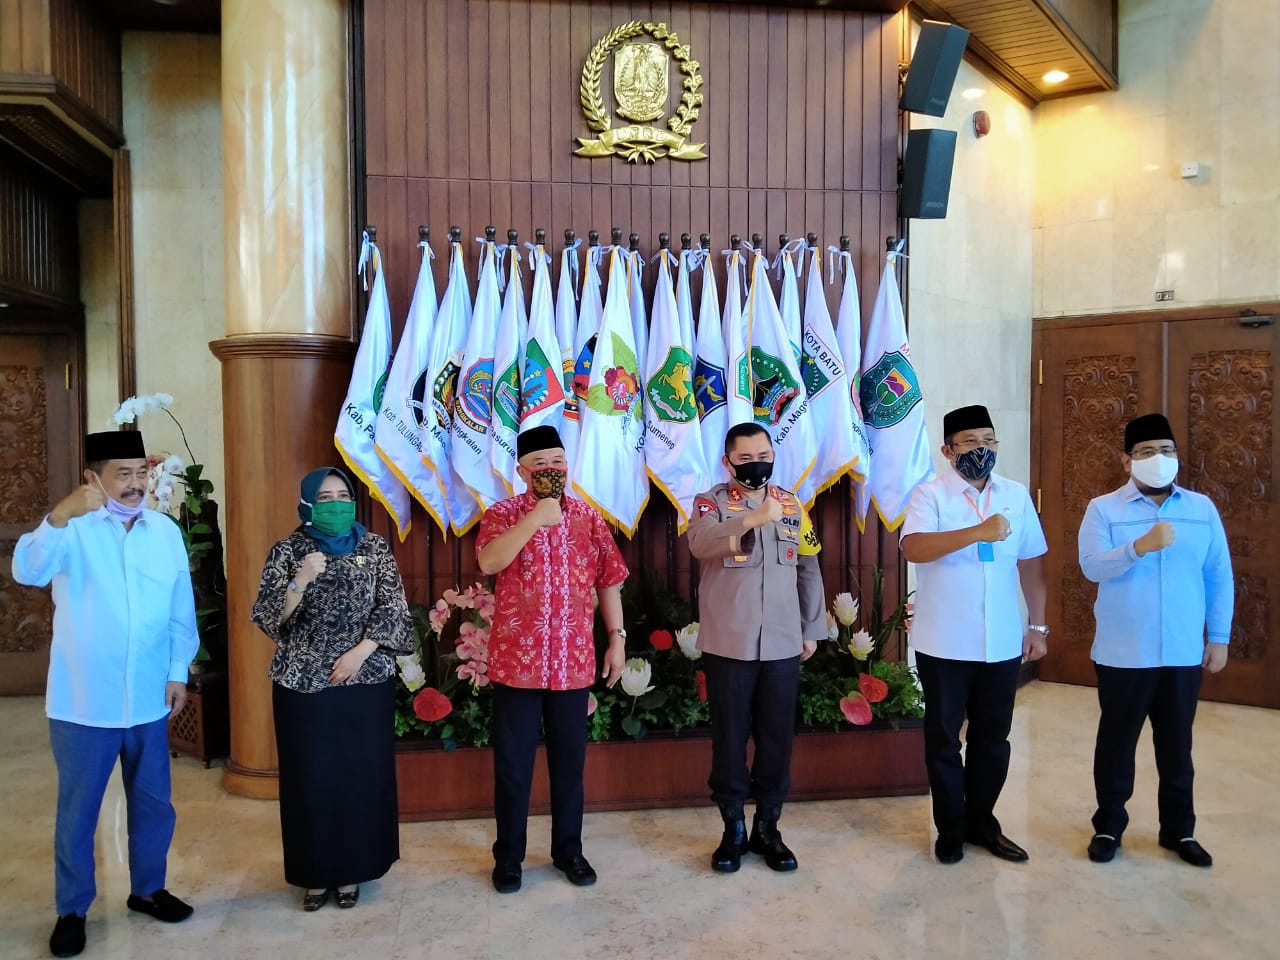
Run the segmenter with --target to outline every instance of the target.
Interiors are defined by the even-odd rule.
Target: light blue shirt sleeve
[[[170,660],[167,681],[187,683],[189,666],[197,652],[199,644],[193,588],[189,571],[180,573],[175,580],[172,596],[169,631],[170,641]]]
[[[1122,575],[1128,571],[1139,558],[1131,540],[1117,546],[1113,544],[1110,521],[1103,515],[1099,498],[1089,503],[1078,533],[1078,550],[1080,567],[1085,577],[1092,582],[1100,583]]]
[[[1231,624],[1234,610],[1234,582],[1232,566],[1225,531],[1216,507],[1210,504],[1212,534],[1209,548],[1204,565],[1207,635],[1208,643],[1229,644]]]
[[[1039,557],[1047,553],[1048,548],[1046,539],[1041,525],[1028,491],[1023,490],[1023,496],[1021,534],[1019,542],[1018,555],[1018,560],[1026,560]]]
[[[72,535],[68,526],[54,527],[46,517],[35,530],[21,536],[12,555],[12,574],[15,581],[28,586],[44,587],[50,584],[54,576],[63,570],[69,540]]]

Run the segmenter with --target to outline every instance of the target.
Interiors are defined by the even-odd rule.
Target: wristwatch
[[[616,628],[608,631],[608,635],[611,637],[617,635],[625,641],[627,638],[627,631],[623,628]]]
[[[298,593],[303,592],[303,588],[298,585],[295,580],[291,580],[288,585],[288,589],[293,592]]]
[[[1027,629],[1038,633],[1045,637],[1049,636],[1050,630],[1047,624],[1028,624]]]

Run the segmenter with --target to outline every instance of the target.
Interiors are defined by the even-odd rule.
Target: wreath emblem
[[[632,20],[613,29],[599,39],[586,59],[580,81],[580,103],[589,128],[599,134],[598,138],[579,137],[575,155],[595,158],[617,154],[631,163],[641,160],[650,164],[663,157],[688,161],[706,158],[705,143],[690,143],[687,139],[703,102],[700,63],[690,58],[690,50],[666,24]],[[611,118],[602,96],[601,79],[605,64],[619,47],[654,47],[650,44],[628,44],[629,39],[648,34],[678,64],[683,92],[676,110],[667,118],[665,129],[639,122],[616,128],[611,128]],[[646,67],[652,79],[628,75],[625,79],[615,78],[615,96],[631,90],[633,102],[619,102],[618,113],[624,117],[646,117],[658,120],[666,100],[666,72],[653,69],[653,56],[638,48],[622,58],[628,69]],[[656,98],[659,106],[656,113],[651,102]]]

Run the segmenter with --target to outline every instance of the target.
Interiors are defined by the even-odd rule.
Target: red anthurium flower
[[[872,719],[872,714],[869,701],[861,693],[851,692],[848,696],[840,700],[839,706],[844,717],[853,725],[868,725]]]
[[[419,719],[428,722],[433,722],[441,719],[449,714],[453,708],[449,699],[438,690],[430,687],[424,687],[415,697],[413,702],[414,712]]]
[[[651,634],[649,639],[650,643],[656,650],[663,651],[672,649],[674,642],[674,636],[669,630],[655,630]]]
[[[704,671],[700,670],[696,672],[696,678],[699,700],[704,703],[707,702],[708,697],[706,676]]]
[[[859,690],[869,703],[877,703],[883,701],[888,695],[888,686],[884,681],[870,674],[864,673],[859,675],[858,680]]]

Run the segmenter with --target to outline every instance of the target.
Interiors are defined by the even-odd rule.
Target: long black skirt
[[[394,752],[394,679],[377,684],[353,684],[327,688],[318,693],[298,693],[273,683],[273,701],[279,762],[279,798],[285,879],[291,885],[319,889],[366,882],[382,877],[399,857],[397,795]]]

